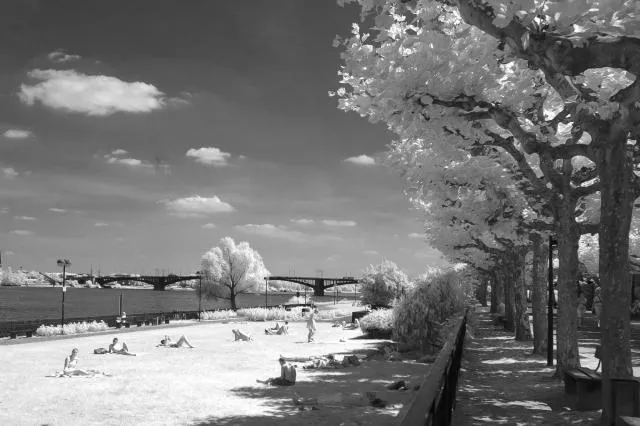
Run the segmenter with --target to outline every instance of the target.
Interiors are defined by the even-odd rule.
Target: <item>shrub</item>
[[[108,325],[102,321],[94,321],[92,322],[79,322],[69,323],[64,325],[64,334],[78,334],[90,332],[103,331],[108,330]],[[63,334],[60,325],[41,325],[36,331],[36,335],[41,336],[50,336]]]
[[[361,279],[361,299],[366,304],[370,304],[373,308],[380,307],[390,307],[395,299],[399,297],[412,287],[407,275],[393,262],[389,261],[385,261],[378,265],[371,265],[365,270]]]
[[[448,331],[447,321],[457,314],[462,312],[469,302],[473,294],[472,286],[465,278],[466,274],[454,269],[423,277],[418,281],[415,288],[395,304],[393,330],[395,338],[408,349],[420,349],[424,352],[436,352],[441,348]]]
[[[394,313],[393,309],[378,309],[370,312],[359,320],[361,329],[365,333],[373,337],[381,337],[386,338],[391,337],[394,320]]]
[[[215,320],[226,319],[237,318],[238,314],[232,310],[221,310],[217,311],[207,311],[201,312],[200,319],[205,320]]]

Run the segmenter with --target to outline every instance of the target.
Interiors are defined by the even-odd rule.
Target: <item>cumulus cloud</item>
[[[189,149],[186,153],[186,157],[192,158],[195,162],[206,165],[212,166],[216,166],[220,167],[228,165],[228,160],[231,156],[231,153],[224,152],[217,148],[213,147],[203,147],[196,149]]]
[[[207,223],[203,225],[202,224],[202,228],[207,229],[212,229],[216,228],[216,225],[213,223]]]
[[[7,129],[3,134],[4,137],[10,139],[24,139],[29,138],[32,134],[32,132],[27,130],[19,129]]]
[[[80,55],[69,54],[60,49],[52,52],[48,54],[49,59],[54,62],[59,63],[76,60],[80,59]]]
[[[18,220],[31,221],[35,221],[36,219],[35,217],[27,216],[15,216],[14,219]]]
[[[65,209],[57,208],[49,208],[48,211],[53,212],[60,213],[64,213],[68,210]]]
[[[94,225],[94,227],[107,227],[108,225],[108,223],[100,222],[96,222]]]
[[[412,239],[423,239],[424,237],[424,235],[423,234],[415,233],[411,233],[407,235],[409,236],[408,237]]]
[[[352,227],[357,225],[358,224],[354,221],[346,220],[342,221],[338,220],[332,220],[326,219],[328,220],[323,220],[322,223],[328,226],[345,227]]]
[[[18,176],[18,172],[13,168],[11,167],[7,167],[5,168],[1,168],[1,170],[5,178],[9,179],[13,179]]]
[[[164,205],[170,214],[181,217],[203,217],[214,214],[235,211],[234,207],[228,203],[224,202],[217,196],[207,198],[196,195],[195,196],[176,199],[174,200],[164,200],[160,202]]]
[[[49,108],[68,112],[84,114],[91,116],[108,116],[117,112],[138,113],[145,113],[162,108],[167,104],[164,93],[154,86],[143,82],[126,82],[115,77],[103,75],[88,75],[72,70],[36,69],[28,72],[28,77],[38,82],[31,84],[22,84],[18,94],[21,101],[27,105],[31,106],[38,102]]]
[[[364,154],[362,154],[362,155],[350,157],[345,159],[344,161],[350,163],[363,166],[371,166],[376,164],[376,162],[374,158]]]
[[[291,230],[283,226],[278,226],[270,224],[247,224],[245,225],[240,225],[234,226],[238,231],[249,234],[257,235],[269,238],[279,239],[297,242],[305,241],[305,234],[295,230]]]
[[[290,223],[291,222],[297,225],[309,225],[314,223],[315,221],[312,219],[307,219],[304,218],[300,219],[290,219]]]
[[[363,253],[367,255],[375,256],[379,255],[379,252],[374,250],[367,250]]]
[[[28,230],[24,230],[18,229],[19,230],[14,230],[10,231],[10,234],[22,236],[29,236],[34,234],[33,232]]]

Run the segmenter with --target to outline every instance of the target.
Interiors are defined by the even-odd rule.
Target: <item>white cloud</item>
[[[12,167],[8,167],[6,168],[2,168],[1,170],[5,178],[10,179],[14,179],[17,175],[18,177],[18,172],[13,168]]]
[[[114,156],[125,155],[129,152],[123,149],[116,149],[110,153]]]
[[[57,50],[48,54],[49,59],[54,62],[59,63],[80,59],[79,55],[68,54],[63,51],[64,50]]]
[[[55,208],[49,208],[48,211],[53,212],[60,213],[64,213],[68,210],[65,209]]]
[[[31,231],[27,230],[14,230],[10,231],[10,234],[22,236],[29,236],[35,234]]]
[[[323,220],[322,223],[328,226],[348,227],[352,227],[357,225],[358,224],[354,221],[347,220],[343,221],[337,220]]]
[[[202,228],[207,229],[212,229],[216,228],[216,225],[213,223],[209,223],[202,225]]]
[[[213,166],[224,166],[228,165],[228,160],[231,156],[231,153],[224,152],[217,148],[213,147],[203,147],[196,149],[189,149],[186,153],[186,157],[192,158],[196,162],[202,164]]]
[[[108,225],[108,223],[100,222],[96,222],[94,225],[94,227],[107,227]]]
[[[350,163],[365,166],[371,166],[376,164],[376,162],[374,158],[363,154],[362,155],[350,157],[345,159],[344,161]]]
[[[35,221],[36,219],[35,217],[27,216],[15,216],[14,219],[18,220],[31,221]]]
[[[31,136],[32,136],[32,132],[27,130],[19,129],[7,129],[3,134],[4,137],[10,139],[25,139]]]
[[[408,234],[408,237],[412,239],[423,239],[425,236],[423,234],[415,233],[412,233]]]
[[[144,113],[159,109],[166,105],[164,93],[154,86],[143,82],[126,82],[114,77],[102,75],[87,75],[74,70],[34,69],[27,74],[29,78],[40,81],[32,85],[22,84],[19,93],[19,97],[22,102],[30,106],[34,105],[37,101],[49,108],[94,116],[107,116],[117,112]]]
[[[364,254],[374,256],[376,256],[380,254],[378,251],[372,250],[368,250],[364,251]]]
[[[305,234],[294,230],[290,230],[283,226],[277,226],[270,224],[248,224],[244,225],[239,225],[235,226],[236,229],[244,233],[263,236],[263,237],[287,240],[299,242],[305,240]]]
[[[224,202],[217,196],[215,196],[208,198],[196,195],[191,197],[180,198],[175,200],[165,200],[161,201],[169,212],[170,214],[181,217],[201,217],[213,214],[231,212],[235,210],[229,203]]]
[[[314,223],[315,221],[312,219],[308,219],[302,218],[304,219],[290,219],[290,223],[291,222],[298,225],[309,225]]]

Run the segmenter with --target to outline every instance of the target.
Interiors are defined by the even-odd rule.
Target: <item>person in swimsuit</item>
[[[194,348],[183,334],[176,343],[171,342],[171,338],[169,336],[165,336],[165,338],[161,340],[160,344],[158,346],[166,347],[177,348],[185,347]]]
[[[136,356],[136,354],[130,353],[126,344],[127,343],[119,343],[118,338],[114,338],[112,344],[109,345],[109,350],[108,348],[109,353],[119,354],[132,356]]]

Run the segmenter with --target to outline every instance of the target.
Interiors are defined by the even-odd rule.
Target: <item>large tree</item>
[[[269,274],[259,253],[246,242],[237,243],[230,237],[224,237],[219,241],[219,245],[209,250],[202,256],[201,263],[202,272],[204,276],[202,293],[205,297],[218,298],[229,300],[231,309],[237,310],[236,299],[238,295],[255,291]]]
[[[539,0],[362,0],[363,15],[374,12],[373,36],[361,34],[356,24],[353,37],[344,42],[346,49],[343,82],[341,107],[383,122],[406,139],[418,137],[432,141],[487,143],[489,137],[510,152],[537,156],[550,186],[543,182],[549,191],[554,188],[560,258],[560,303],[559,320],[571,335],[569,340],[560,339],[563,369],[579,364],[575,334],[575,284],[578,240],[582,225],[572,222],[579,198],[600,189],[600,272],[604,297],[603,340],[603,421],[607,422],[610,411],[611,378],[631,376],[631,355],[629,343],[628,238],[633,205],[639,186],[635,172],[638,125],[640,121],[640,85],[635,78],[640,70],[640,40],[635,38],[640,20],[639,3],[629,0],[589,0],[558,2]],[[590,165],[577,174],[572,159],[588,159]]]

